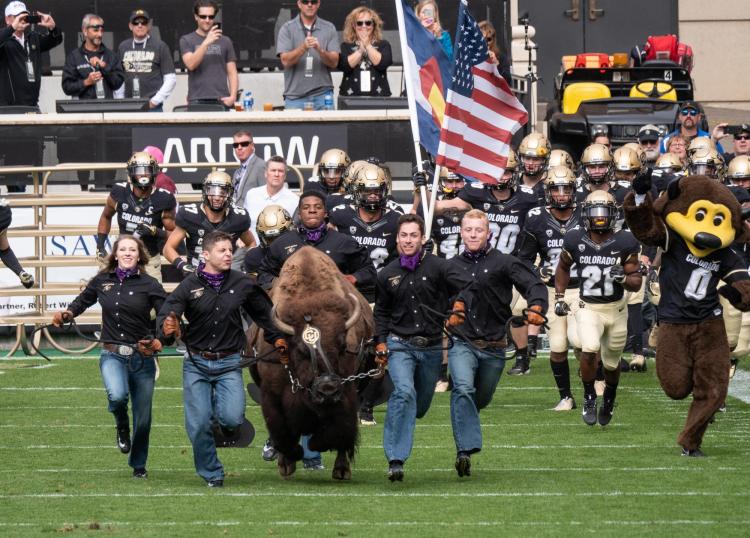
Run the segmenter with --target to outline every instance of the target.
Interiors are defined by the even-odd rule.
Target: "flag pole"
[[[402,0],[395,0],[400,43],[402,54],[402,66],[404,75],[411,128],[413,136],[414,147],[417,171],[424,172],[421,155],[418,121],[414,91],[410,86],[412,66],[408,58],[409,50],[406,33],[406,29],[403,10]],[[425,236],[429,237],[429,231],[431,220],[429,211],[426,205],[427,196],[426,186],[421,186],[420,190],[422,207],[424,212],[425,222],[428,232]]]

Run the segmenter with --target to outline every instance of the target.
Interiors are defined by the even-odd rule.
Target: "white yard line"
[[[743,370],[737,369],[734,378],[730,381],[729,390],[729,395],[738,399],[746,403],[750,403],[750,373]]]

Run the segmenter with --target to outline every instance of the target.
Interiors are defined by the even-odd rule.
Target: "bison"
[[[273,318],[278,328],[289,336],[289,365],[280,364],[278,355],[262,336],[262,330],[253,327],[248,332],[248,349],[254,348],[259,359],[251,369],[252,376],[261,389],[261,406],[269,433],[279,454],[278,466],[281,477],[288,478],[296,471],[296,461],[302,459],[303,449],[299,443],[301,435],[310,435],[309,448],[321,452],[336,449],[337,455],[332,473],[333,479],[346,480],[351,478],[351,466],[358,442],[358,401],[356,382],[345,379],[362,370],[365,364],[371,364],[371,354],[365,352],[374,332],[373,315],[366,300],[342,274],[328,256],[312,247],[304,246],[285,261],[271,294],[274,303]]]

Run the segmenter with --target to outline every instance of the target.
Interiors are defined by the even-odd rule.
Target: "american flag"
[[[447,94],[445,116],[442,127],[436,163],[464,175],[475,178],[485,183],[494,184],[502,177],[507,161],[511,137],[527,120],[528,116],[524,107],[514,96],[507,83],[499,74],[496,65],[489,63],[489,49],[476,21],[467,10],[466,3],[461,0],[454,51],[455,63],[450,89]]]

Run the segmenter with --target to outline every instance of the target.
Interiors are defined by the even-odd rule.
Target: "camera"
[[[31,24],[38,24],[40,23],[42,19],[40,15],[35,11],[34,11],[25,17],[28,23]]]
[[[735,136],[739,134],[743,131],[743,126],[739,125],[728,125],[724,128],[724,132],[727,134]]]

